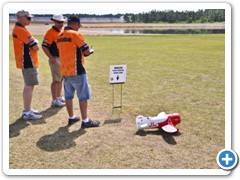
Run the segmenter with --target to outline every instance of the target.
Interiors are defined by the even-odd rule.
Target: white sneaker
[[[30,113],[28,115],[24,113],[23,115],[23,119],[26,120],[35,120],[42,119],[42,115],[36,114],[34,112],[30,111]]]
[[[65,99],[62,95],[61,97],[56,98],[63,103],[65,103]]]
[[[40,114],[39,110],[33,109],[33,108],[29,111],[31,111],[36,114]],[[25,108],[24,110],[23,108],[23,115],[24,113],[25,112],[26,112]]]
[[[64,103],[57,99],[58,100],[53,100],[52,102],[52,106],[55,107],[61,107],[65,106],[65,103]]]

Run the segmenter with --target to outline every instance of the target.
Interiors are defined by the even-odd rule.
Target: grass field
[[[22,95],[23,83],[21,71],[16,69],[11,36],[10,40],[10,126],[10,161],[9,168],[40,169],[63,169],[106,168],[133,169],[137,168],[164,169],[186,168],[197,169],[212,169],[219,168],[216,162],[216,154],[225,147],[225,90],[225,74],[225,35],[152,35],[147,36],[85,36],[86,42],[95,49],[95,54],[85,59],[87,63],[86,67],[92,91],[92,99],[89,103],[89,118],[101,120],[100,128],[80,129],[81,122],[67,128],[67,112],[65,108],[50,108],[51,100],[50,86],[51,77],[47,59],[42,50],[39,51],[39,65],[40,85],[35,88],[34,92],[33,107],[41,111],[45,119],[37,121],[26,121],[21,119],[22,105]],[[183,121],[177,126],[181,132],[172,135],[156,129],[137,132],[135,125],[135,117],[140,114],[147,116],[154,116],[162,111],[169,113],[180,113]],[[109,65],[127,64],[127,81],[123,86],[123,106],[121,113],[117,108],[112,116],[112,86],[108,84],[109,72]],[[74,107],[74,112],[80,116],[78,104],[75,96]],[[34,36],[41,42],[44,36]]]

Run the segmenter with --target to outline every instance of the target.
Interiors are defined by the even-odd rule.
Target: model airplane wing
[[[169,124],[162,127],[162,128],[165,132],[170,133],[174,133],[178,132],[178,129],[174,126]]]

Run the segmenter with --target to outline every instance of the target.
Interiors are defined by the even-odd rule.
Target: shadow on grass
[[[85,130],[80,128],[81,129],[71,132],[69,132],[69,127],[71,126],[64,126],[66,127],[61,127],[53,134],[47,135],[40,138],[37,143],[37,147],[45,151],[53,152],[56,151],[60,151],[64,150],[69,149],[72,147],[76,146],[76,142],[75,144],[74,140],[75,139],[82,135],[86,133],[86,131]]]
[[[41,114],[41,116],[42,114],[44,119],[45,117],[45,119],[55,115],[63,108],[66,108],[64,107],[48,107],[48,108],[40,112]]]
[[[44,119],[34,120],[25,120],[21,117],[19,118],[13,123],[9,125],[9,137],[11,138],[16,137],[20,135],[20,131],[24,129],[30,125],[30,123],[34,125],[40,124],[44,124],[46,123]]]
[[[146,136],[150,134],[155,135],[162,136],[162,137],[165,141],[166,142],[169,144],[174,145],[178,144],[177,143],[174,138],[174,136],[178,136],[182,134],[179,132],[171,134],[166,132],[161,129],[156,130],[158,131],[150,131],[140,130],[135,133],[137,135],[142,136]]]
[[[25,120],[21,117],[19,118],[13,123],[9,125],[9,138],[11,138],[16,137],[20,135],[20,131],[23,129],[24,129],[30,125],[28,122],[28,121]]]
[[[40,112],[41,115],[43,115],[43,119],[35,120],[25,120],[21,117],[19,118],[13,123],[9,125],[9,137],[11,138],[16,137],[20,135],[20,131],[24,129],[31,124],[34,125],[44,124],[46,123],[45,119],[55,115],[56,114],[63,108],[61,107],[50,107]]]
[[[40,113],[43,117],[43,119],[39,120],[29,120],[30,123],[34,125],[41,124],[42,124],[46,123],[44,119],[50,118],[51,117],[57,114],[63,107],[48,107],[48,108],[40,112]]]
[[[104,121],[103,125],[107,124],[111,124],[120,123],[122,119],[121,118],[117,118],[115,119],[109,119]]]

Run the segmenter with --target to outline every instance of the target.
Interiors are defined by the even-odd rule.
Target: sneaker
[[[99,121],[93,121],[89,119],[90,120],[86,123],[82,122],[81,128],[88,128],[95,127],[99,127],[100,123]]]
[[[26,120],[35,120],[42,119],[42,115],[38,114],[33,113],[35,112],[30,111],[30,112],[27,116],[24,112],[23,117],[23,119]]]
[[[58,100],[53,100],[52,102],[52,106],[55,107],[61,107],[65,106],[65,103],[64,103],[57,99]]]
[[[32,107],[31,111],[35,114],[40,114],[39,110],[33,109]],[[24,110],[23,108],[23,115],[24,113],[25,112],[26,112],[25,108]]]
[[[56,98],[63,103],[65,103],[65,99],[62,95],[61,97]]]
[[[70,119],[69,117],[68,122],[68,126],[72,125],[79,121],[80,121],[80,117],[79,116],[75,116],[75,118],[74,119]]]

